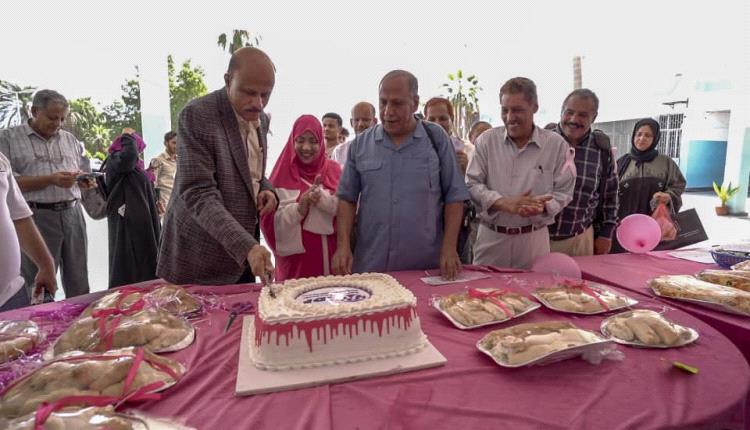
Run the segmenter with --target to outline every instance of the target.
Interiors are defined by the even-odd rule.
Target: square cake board
[[[305,388],[332,383],[343,382],[372,377],[389,375],[444,365],[447,361],[443,355],[429,343],[417,353],[390,358],[293,370],[277,371],[269,371],[256,368],[252,361],[250,344],[254,330],[254,315],[244,316],[239,356],[239,361],[235,394],[241,396],[275,392]]]

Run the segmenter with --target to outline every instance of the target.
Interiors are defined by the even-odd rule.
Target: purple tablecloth
[[[203,429],[231,428],[308,429],[374,429],[461,428],[484,429],[592,428],[621,429],[646,428],[745,428],[745,405],[750,379],[748,364],[734,345],[712,327],[679,310],[669,311],[668,316],[679,323],[695,328],[701,335],[696,343],[682,348],[665,350],[618,347],[626,354],[623,361],[607,360],[596,366],[577,358],[540,367],[509,369],[501,368],[475,348],[476,341],[493,329],[517,323],[551,320],[568,320],[583,328],[597,330],[603,316],[573,316],[542,308],[509,323],[467,331],[458,330],[429,304],[429,298],[465,289],[464,283],[431,288],[418,280],[424,273],[412,271],[392,274],[417,295],[422,327],[432,343],[449,360],[445,366],[414,372],[294,391],[247,397],[234,397],[241,324],[235,323],[227,334],[222,334],[228,313],[216,308],[195,323],[197,334],[195,343],[185,350],[168,355],[187,364],[188,373],[177,385],[164,392],[162,400],[130,405],[158,416],[177,417],[187,424]],[[492,273],[492,278],[470,282],[471,287],[501,287],[523,292],[552,282],[551,276],[531,273],[515,274]],[[190,287],[197,294],[207,293],[226,304],[257,299],[258,286],[223,286],[219,287]],[[698,375],[687,374],[671,367],[675,359],[701,369]],[[0,314],[1,319],[21,318],[29,314],[29,309]],[[659,302],[640,295],[641,307],[659,307]]]
[[[663,301],[671,306],[685,311],[699,318],[729,338],[740,350],[746,358],[750,361],[750,317],[731,314],[723,312],[682,301],[663,298],[658,298],[648,286],[648,280],[661,275],[693,274],[706,269],[722,269],[718,266],[713,264],[703,264],[669,257],[666,252],[657,252],[652,255],[644,254],[620,254],[584,257],[575,258],[581,269],[583,278],[617,286],[632,291],[638,292]]]

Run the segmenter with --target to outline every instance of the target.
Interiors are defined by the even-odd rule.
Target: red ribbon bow
[[[489,301],[494,304],[498,306],[505,314],[509,318],[513,317],[512,313],[503,302],[497,299],[498,298],[510,292],[505,289],[497,290],[493,290],[489,292],[485,292],[474,288],[469,288],[468,293],[469,297]]]
[[[566,287],[580,289],[584,293],[592,297],[602,306],[605,311],[609,311],[610,309],[606,302],[602,299],[597,291],[593,289],[588,286],[585,280],[578,282],[568,280],[564,280],[563,283]]]

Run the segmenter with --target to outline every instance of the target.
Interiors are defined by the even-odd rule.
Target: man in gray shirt
[[[560,135],[535,126],[533,118],[538,109],[536,86],[530,79],[518,77],[508,80],[500,89],[501,114],[505,129],[494,128],[483,133],[477,140],[475,153],[467,169],[467,186],[474,202],[480,210],[480,224],[474,251],[474,264],[522,268],[529,268],[535,259],[550,252],[547,226],[553,223],[555,215],[571,201],[576,177],[574,154]]]
[[[0,131],[0,151],[9,159],[18,185],[33,212],[33,219],[53,257],[56,268],[60,267],[63,288],[67,298],[89,293],[87,262],[87,241],[86,226],[80,203],[82,199],[95,192],[96,183],[91,179],[79,179],[82,173],[90,170],[89,161],[84,157],[82,144],[70,133],[60,128],[69,110],[69,104],[63,95],[51,90],[40,90],[34,95],[32,103],[32,118],[28,123]],[[22,273],[28,289],[33,285],[37,272],[37,266],[24,255],[22,262]]]
[[[402,270],[440,268],[444,278],[453,279],[461,269],[456,243],[465,202],[469,197],[448,136],[437,124],[418,121],[414,116],[419,104],[417,79],[410,72],[395,70],[385,75],[379,87],[380,124],[370,128],[358,135],[349,147],[348,159],[338,185],[337,248],[333,258],[333,271],[337,274],[356,272],[384,272]],[[350,245],[350,233],[357,213],[357,241],[353,256]]]

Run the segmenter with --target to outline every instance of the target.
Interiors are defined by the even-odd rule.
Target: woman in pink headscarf
[[[261,218],[261,228],[266,241],[273,251],[276,259],[275,281],[290,279],[331,274],[331,260],[336,248],[335,219],[338,202],[335,193],[341,173],[340,165],[325,156],[322,127],[317,118],[311,115],[303,115],[295,121],[292,132],[269,178],[279,196],[279,205],[275,211]]]

